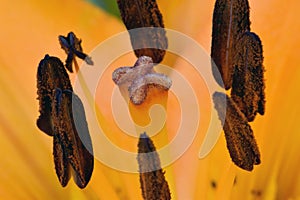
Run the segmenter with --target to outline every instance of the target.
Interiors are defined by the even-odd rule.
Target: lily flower
[[[85,52],[90,52],[100,43],[112,36],[126,30],[122,22],[89,2],[81,0],[72,0],[61,1],[51,0],[46,2],[34,0],[20,1],[4,1],[1,5],[0,19],[2,28],[0,32],[0,65],[1,69],[0,78],[1,103],[0,116],[0,144],[2,152],[0,164],[1,172],[0,195],[1,199],[135,199],[143,199],[138,173],[130,173],[114,169],[95,159],[94,170],[90,181],[85,189],[78,188],[72,180],[63,188],[56,177],[52,152],[52,138],[40,131],[36,126],[36,120],[39,114],[36,87],[36,74],[39,61],[47,54],[59,57],[63,62],[66,58],[65,52],[59,46],[58,35],[65,35],[73,30],[81,40]],[[277,0],[249,0],[250,8],[251,29],[260,36],[263,46],[266,92],[266,113],[262,116],[256,116],[255,121],[250,123],[261,153],[261,163],[250,172],[238,168],[231,162],[223,132],[210,152],[201,160],[198,155],[206,134],[210,121],[208,114],[212,106],[209,95],[202,93],[206,87],[201,78],[185,60],[167,53],[163,62],[182,75],[194,89],[201,112],[201,119],[199,129],[191,144],[178,159],[164,167],[166,181],[168,182],[172,199],[300,199],[300,173],[298,167],[300,163],[300,129],[297,124],[300,111],[298,100],[300,89],[298,82],[300,75],[298,50],[300,46],[298,31],[300,23],[298,13],[299,1],[292,0],[287,3]],[[178,31],[195,40],[210,55],[212,20],[214,1],[179,0],[167,1],[157,0],[166,28]],[[122,66],[133,66],[137,58],[132,54],[128,57],[124,57],[112,63],[99,83],[99,91],[96,96],[96,103],[99,109],[97,114],[98,120],[108,137],[116,146],[131,152],[137,152],[138,137],[133,137],[123,134],[114,121],[110,96],[111,92],[115,86],[110,76],[114,70]],[[181,116],[180,104],[174,93],[163,91],[163,97],[157,97],[158,92],[154,90],[148,94],[154,97],[152,102],[137,106],[130,104],[129,108],[134,121],[138,124],[144,124],[148,122],[145,117],[148,107],[154,103],[162,104],[166,111],[166,123],[159,135],[153,136],[153,142],[158,150],[175,137],[180,124]],[[77,73],[69,74],[72,84],[77,80]],[[108,157],[118,156],[110,154],[103,146],[103,151]],[[192,54],[192,49],[185,49],[185,53]],[[160,155],[162,163],[166,157]]]

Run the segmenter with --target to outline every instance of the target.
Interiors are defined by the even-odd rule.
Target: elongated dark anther
[[[67,36],[68,37],[62,36],[60,35],[58,38],[62,49],[66,52],[67,56],[66,63],[66,68],[67,68],[69,72],[73,72],[72,65],[73,62],[76,63],[75,56],[76,56],[81,59],[85,60],[86,63],[90,65],[93,65],[93,63],[92,59],[88,55],[84,53],[81,44],[81,40],[77,38],[73,32],[69,32]]]
[[[118,5],[121,15],[123,21],[126,27],[129,31],[132,47],[137,57],[148,56],[152,58],[154,63],[159,63],[164,59],[165,51],[168,47],[168,42],[164,28],[164,25],[162,15],[159,10],[156,0],[117,0]],[[146,29],[138,29],[139,28],[148,28]]]
[[[228,149],[232,160],[235,164],[241,168],[249,171],[253,171],[253,165],[257,165],[260,164],[260,153],[254,137],[253,132],[246,118],[232,99],[225,94],[220,92],[215,92],[213,95],[213,100],[220,119],[220,120],[224,122],[223,127],[227,144]],[[222,103],[226,101],[226,105]]]
[[[152,141],[145,132],[140,135],[138,146],[138,156],[137,158],[139,166],[140,178],[140,182],[142,191],[142,195],[145,200],[167,200],[171,199],[171,196],[168,184],[165,178],[163,170],[162,172],[159,156]]]
[[[69,90],[55,89],[53,96],[54,101],[52,105],[52,117],[54,130],[53,151],[56,173],[62,186],[66,186],[70,178],[70,174],[73,174],[74,180],[78,187],[83,188],[87,185],[92,175],[94,162],[92,144],[88,128],[82,103],[78,96]]]
[[[37,75],[37,90],[40,107],[40,115],[37,121],[37,125],[40,130],[53,137],[53,153],[56,172],[62,186],[66,186],[70,178],[71,172],[73,172],[73,176],[78,187],[83,188],[86,186],[90,179],[93,169],[93,164],[92,145],[86,120],[83,106],[79,98],[73,92],[69,77],[63,64],[58,58],[46,55],[39,65]]]
[[[231,96],[239,108],[244,114],[248,121],[253,121],[257,113],[263,115],[265,110],[265,96],[264,92],[265,88],[264,79],[263,54],[262,46],[260,38],[254,33],[250,32],[245,32],[239,40],[236,46],[236,53],[234,61],[235,68],[233,74],[233,81],[231,93]]]
[[[60,59],[46,55],[40,62],[38,67],[37,76],[37,91],[39,103],[39,109],[40,115],[36,122],[39,129],[49,135],[53,137],[53,123],[51,118],[52,106],[51,108],[52,102],[52,95],[53,91],[57,88],[61,88],[63,90],[71,90],[72,92],[72,87],[70,82],[69,77]]]
[[[213,60],[216,65],[212,64],[213,73],[217,82],[226,89],[230,89],[232,84],[233,62],[233,57],[235,54],[235,46],[240,36],[246,31],[250,31],[249,6],[248,0],[217,0],[215,4],[213,16],[212,44],[211,51],[211,56]],[[218,74],[221,74],[221,79],[219,78]]]

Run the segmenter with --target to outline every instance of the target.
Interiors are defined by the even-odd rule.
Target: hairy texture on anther
[[[234,61],[235,68],[233,74],[233,81],[231,93],[231,96],[239,108],[244,114],[249,121],[253,121],[257,113],[263,115],[265,111],[265,96],[264,89],[265,91],[264,76],[263,57],[263,53],[261,41],[255,33],[247,32],[242,35],[236,46],[236,53]]]
[[[260,153],[254,137],[253,132],[247,120],[244,115],[239,109],[232,99],[223,93],[217,92],[213,94],[213,100],[220,119],[224,123],[223,126],[224,131],[228,149],[232,160],[235,164],[241,168],[249,171],[253,171],[253,165],[257,165],[260,164]],[[226,105],[223,103],[226,102]]]
[[[213,16],[212,44],[211,51],[211,56],[216,66],[212,64],[213,73],[217,82],[226,89],[230,89],[232,84],[233,62],[233,57],[235,53],[235,46],[240,36],[246,31],[250,31],[249,7],[248,0],[217,0],[215,4]],[[222,80],[221,81],[218,75],[220,72]]]
[[[92,153],[92,145],[89,133],[84,110],[81,100],[72,91],[56,89],[53,95],[54,97],[54,101],[52,105],[52,116],[54,128],[53,153],[56,173],[60,182],[63,187],[66,186],[70,178],[70,174],[72,173],[75,182],[79,188],[85,188],[91,177],[93,170],[94,161]]]
[[[163,170],[162,172],[159,156],[151,139],[150,139],[145,132],[144,134],[141,134],[138,145],[138,156],[137,158],[139,166],[140,178],[140,182],[142,191],[142,195],[145,200],[167,200],[171,199],[171,196],[168,184],[165,178]]]
[[[156,0],[119,0],[117,1],[121,16],[123,21],[126,27],[129,31],[132,46],[137,57],[148,56],[152,58],[154,63],[159,63],[164,59],[165,51],[168,47],[168,42],[164,28],[164,24],[163,22],[162,15],[159,10]],[[150,28],[137,30],[137,28],[145,28],[148,27]]]
[[[56,88],[60,88],[63,90],[71,90],[72,92],[72,87],[70,82],[69,77],[60,59],[46,55],[40,62],[38,67],[37,76],[37,92],[39,103],[39,109],[40,115],[36,123],[39,129],[49,135],[53,137],[53,123],[51,118],[52,106],[51,108],[52,100],[52,96],[53,92]]]

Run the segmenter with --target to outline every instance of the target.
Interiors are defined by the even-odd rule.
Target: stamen
[[[233,81],[231,93],[232,98],[247,118],[248,122],[253,121],[257,113],[264,114],[265,106],[265,99],[264,88],[265,90],[264,80],[263,53],[261,41],[255,33],[247,32],[242,35],[236,46],[237,53],[235,57],[235,66],[233,76]]]
[[[260,164],[260,153],[254,137],[252,129],[243,113],[239,109],[235,103],[230,97],[223,93],[215,92],[213,95],[213,100],[220,119],[220,120],[224,122],[223,127],[226,139],[228,149],[233,162],[238,166],[245,170],[252,171],[253,169],[253,165],[257,165]],[[226,102],[226,105],[223,103]]]
[[[37,125],[40,130],[53,137],[53,153],[56,173],[60,182],[63,187],[66,186],[70,178],[71,173],[70,169],[74,171],[73,176],[76,183],[80,188],[84,188],[88,183],[92,174],[94,162],[92,152],[92,145],[89,133],[84,110],[81,100],[73,92],[69,77],[60,59],[46,55],[39,65],[37,75],[37,90],[40,107],[40,115],[37,121]]]
[[[142,195],[145,200],[167,200],[171,199],[171,196],[168,184],[164,177],[165,172],[163,172],[160,165],[160,161],[159,156],[152,141],[145,132],[140,135],[138,146],[138,156],[137,158],[139,166],[140,178],[141,187],[142,191]]]
[[[40,115],[36,123],[39,129],[49,135],[53,137],[53,125],[51,117],[52,107],[51,109],[52,101],[52,95],[53,91],[57,88],[61,88],[63,90],[71,90],[72,92],[72,87],[70,82],[69,77],[62,63],[59,58],[53,57],[46,55],[40,62],[38,67],[37,78],[37,91],[39,103],[39,109]]]
[[[248,0],[217,0],[215,4],[213,16],[212,44],[211,51],[211,56],[216,65],[212,65],[213,74],[214,74],[217,82],[221,87],[224,84],[225,89],[230,89],[232,84],[233,61],[233,57],[235,53],[235,46],[241,34],[245,32],[250,30],[249,7]],[[218,80],[218,76],[219,75],[215,75],[221,73],[222,80]]]
[[[142,1],[138,0],[119,0],[117,1],[121,16],[123,21],[126,27],[129,32],[131,41],[132,47],[135,53],[138,58],[142,56],[147,56],[151,57],[154,63],[159,63],[164,59],[165,51],[168,47],[168,42],[164,28],[164,24],[163,22],[162,15],[159,10],[156,0],[146,0]],[[145,28],[148,27],[147,29],[136,29],[139,28]],[[135,29],[137,30],[130,31],[130,30]]]
[[[75,59],[75,55],[76,56],[81,59],[85,60],[85,62],[89,65],[93,65],[93,62],[91,58],[87,54],[83,53],[83,50],[81,44],[82,41],[76,37],[74,33],[73,32],[69,32],[67,36],[68,37],[62,36],[60,35],[58,38],[62,49],[66,52],[67,56],[66,63],[66,67],[68,70],[68,71],[72,73],[73,71],[72,66],[72,62],[74,62],[75,68],[78,72],[78,65]]]

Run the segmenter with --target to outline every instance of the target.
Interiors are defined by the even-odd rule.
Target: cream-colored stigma
[[[144,101],[146,99],[149,87],[152,86],[165,90],[169,90],[172,84],[172,82],[170,78],[164,74],[156,73],[153,68],[153,62],[151,57],[145,56],[140,56],[133,67],[121,67],[117,69],[113,72],[112,77],[113,81],[118,85],[121,92],[123,96],[126,100],[130,99],[133,104],[138,105],[142,104]]]

